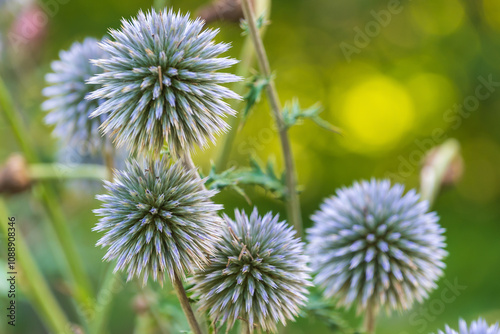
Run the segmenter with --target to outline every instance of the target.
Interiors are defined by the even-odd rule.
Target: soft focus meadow
[[[403,312],[380,313],[377,322],[377,334],[436,333],[448,324],[457,330],[460,317],[469,323],[482,316],[490,325],[500,320],[500,4],[497,0],[405,0],[375,1],[355,0],[272,0],[263,38],[281,103],[291,109],[296,99],[304,110],[318,102],[322,105],[321,119],[341,129],[341,134],[323,128],[310,119],[290,128],[289,135],[297,172],[304,230],[314,225],[312,217],[323,201],[341,187],[347,187],[360,180],[385,179],[404,184],[407,190],[425,188],[426,177],[421,177],[423,166],[437,163],[427,155],[433,147],[446,143],[459,144],[459,152],[453,161],[444,184],[437,192],[432,207],[445,231],[446,266],[437,286],[424,301]],[[61,213],[60,219],[68,229],[92,290],[96,294],[115,263],[102,262],[106,250],[95,246],[102,234],[92,230],[100,219],[93,211],[102,205],[95,195],[107,192],[95,177],[77,178],[78,164],[84,162],[104,165],[103,157],[86,157],[87,153],[51,135],[53,127],[46,124],[41,104],[47,99],[42,95],[51,62],[59,58],[59,52],[88,37],[100,39],[107,34],[108,28],[120,29],[120,19],[135,17],[140,9],[145,11],[159,5],[190,13],[193,19],[200,13],[213,20],[206,26],[221,29],[215,41],[230,43],[232,47],[222,55],[246,62],[249,45],[237,18],[223,20],[205,8],[211,2],[199,0],[144,1],[20,0],[0,0],[0,75],[5,88],[0,91],[2,100],[9,92],[25,130],[16,134],[0,111],[0,165],[15,152],[24,152],[15,135],[23,139],[42,163],[58,163],[42,189],[36,184],[26,191],[11,195],[1,194],[0,222],[7,225],[7,215],[16,217],[17,238],[27,244],[50,289],[71,321],[78,323],[80,319],[64,269],[66,260],[56,242],[57,236],[43,203],[48,189],[56,195],[53,204]],[[109,308],[93,301],[90,314],[106,322],[103,333],[177,333],[190,330],[169,279],[162,287],[151,279],[145,290],[136,279],[126,283],[127,274],[123,273],[99,296]],[[221,169],[248,166],[252,160],[264,166],[269,159],[280,176],[284,166],[279,136],[270,111],[267,96],[263,93],[237,131],[232,149]],[[310,294],[311,301],[296,320],[278,328],[281,333],[352,333],[363,325],[363,317],[356,314],[356,308],[335,308],[332,300],[320,300],[320,288],[314,288]],[[8,286],[6,281],[7,255],[4,234],[2,229],[0,256],[0,333],[50,333],[27,296],[30,292],[22,272],[18,277],[16,328],[8,327],[5,315]],[[287,210],[278,192],[251,185],[224,188],[210,200],[223,206],[226,219],[235,219],[235,209],[243,209],[249,216],[255,206],[262,217],[268,211],[280,215],[280,221],[287,219]],[[191,153],[195,164],[205,176],[210,174],[212,162],[218,163],[226,135],[219,135],[203,150],[197,147]],[[254,60],[248,72],[236,73],[241,63],[224,72],[240,74],[248,84],[259,69]],[[124,170],[127,152],[118,148],[114,167]],[[92,327],[72,329],[77,333],[98,333]],[[238,113],[244,113],[245,102],[232,104]],[[238,93],[244,97],[250,91],[244,84]],[[101,169],[84,172],[107,174]]]

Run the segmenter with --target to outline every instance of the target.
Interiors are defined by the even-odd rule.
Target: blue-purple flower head
[[[108,248],[104,260],[117,260],[116,270],[127,270],[129,280],[135,276],[142,277],[145,285],[149,277],[162,283],[165,273],[172,281],[177,276],[184,278],[186,273],[191,273],[196,268],[202,268],[208,263],[208,259],[213,253],[220,237],[221,221],[217,213],[223,206],[212,203],[211,198],[216,192],[203,189],[203,183],[194,170],[186,171],[179,161],[171,165],[166,158],[159,160],[146,162],[146,167],[142,168],[137,161],[130,161],[124,171],[117,171],[113,182],[104,182],[108,193],[97,197],[104,204],[94,212],[101,217],[94,230],[106,233],[96,244]]]
[[[279,222],[279,217],[268,213],[261,218],[255,208],[251,215],[247,216],[244,211],[235,211],[235,221],[224,215],[226,225],[223,230],[222,241],[218,243],[216,251],[211,260],[209,265],[195,274],[193,292],[195,297],[199,297],[200,309],[208,311],[212,320],[226,325],[228,330],[232,328],[238,318],[250,326],[252,332],[256,327],[264,331],[276,332],[278,322],[285,324],[287,319],[292,319],[297,316],[299,309],[306,301],[307,288],[310,284],[306,257],[303,253],[303,243],[294,236],[296,232],[284,222]]]
[[[223,99],[236,99],[240,96],[220,84],[237,81],[241,78],[231,74],[216,72],[236,64],[235,60],[219,56],[230,48],[229,44],[213,42],[219,30],[203,29],[204,24],[200,19],[190,20],[188,15],[183,15],[166,10],[158,12],[152,10],[146,13],[140,11],[137,17],[129,21],[123,19],[121,30],[110,30],[111,40],[102,43],[102,48],[112,56],[108,59],[99,59],[94,62],[106,71],[92,78],[89,83],[103,85],[92,94],[91,98],[103,98],[107,100],[92,115],[109,115],[108,119],[102,126],[104,133],[110,134],[115,138],[118,145],[127,145],[132,151],[143,152],[150,150],[158,152],[166,142],[170,151],[175,155],[179,155],[197,145],[203,148],[207,143],[207,138],[213,142],[216,134],[226,131],[228,126],[224,118],[235,113]]]
[[[109,141],[99,133],[98,129],[106,117],[105,115],[94,118],[89,118],[90,114],[96,110],[103,100],[90,100],[84,99],[99,86],[86,84],[87,80],[94,75],[102,73],[102,69],[91,63],[90,59],[107,57],[106,53],[98,46],[98,40],[91,38],[86,38],[82,43],[76,42],[66,51],[61,51],[59,55],[60,59],[52,62],[51,67],[53,72],[46,75],[46,80],[50,86],[44,88],[43,93],[48,99],[41,105],[43,110],[49,111],[45,118],[46,123],[55,127],[52,133],[67,145],[77,149],[81,152],[95,152]]]
[[[466,322],[462,319],[460,319],[459,324],[459,330],[458,332],[452,329],[446,324],[445,331],[438,331],[438,334],[500,334],[500,327],[498,323],[490,326],[487,323],[484,319],[479,318],[478,320],[474,321],[468,326]]]
[[[410,308],[415,300],[422,302],[435,287],[445,265],[443,260],[447,253],[444,249],[445,245],[444,230],[438,223],[439,217],[433,212],[428,212],[428,202],[419,200],[419,196],[413,189],[404,195],[404,186],[396,184],[392,187],[389,180],[354,183],[352,187],[339,189],[334,197],[327,198],[312,218],[314,226],[308,230],[309,250],[312,269],[316,272],[315,283],[324,288],[324,294],[328,297],[337,297],[340,305],[348,308],[352,305],[357,305],[358,313],[370,307],[377,310],[383,307],[389,312],[393,309],[401,310]]]

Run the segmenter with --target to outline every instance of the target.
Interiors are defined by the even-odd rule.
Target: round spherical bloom
[[[109,141],[100,135],[98,129],[106,117],[104,115],[92,119],[88,116],[96,110],[103,100],[86,100],[87,95],[99,87],[86,84],[87,79],[104,71],[100,68],[90,63],[90,59],[107,57],[106,53],[100,48],[96,39],[87,37],[82,43],[76,42],[66,51],[60,51],[60,59],[52,62],[51,67],[53,72],[46,75],[46,80],[50,85],[43,89],[43,94],[48,98],[42,105],[43,110],[49,111],[45,118],[46,124],[55,125],[53,133],[68,145],[83,151],[95,151]]]
[[[107,100],[92,114],[95,116],[107,114],[109,118],[102,126],[103,131],[112,135],[118,145],[126,145],[133,151],[145,152],[149,150],[160,151],[166,142],[171,153],[178,155],[196,145],[203,147],[207,144],[207,138],[214,142],[216,134],[227,130],[228,126],[224,118],[235,113],[223,99],[240,97],[235,93],[219,84],[237,81],[241,78],[231,74],[216,72],[236,64],[234,59],[217,57],[229,49],[229,44],[213,42],[219,30],[203,29],[203,23],[199,18],[193,21],[186,15],[165,10],[158,13],[152,10],[146,13],[139,12],[138,16],[130,21],[123,20],[121,30],[111,30],[110,34],[113,40],[102,42],[101,47],[112,56],[108,59],[99,59],[94,62],[106,71],[92,78],[89,83],[103,85],[90,96],[94,98],[103,98]]]
[[[485,320],[480,317],[477,321],[473,321],[469,327],[464,320],[460,319],[459,324],[459,332],[452,329],[446,324],[445,331],[438,331],[438,334],[500,334],[500,327],[498,323],[494,325],[489,326]]]
[[[278,222],[279,217],[268,213],[261,218],[255,208],[249,217],[242,211],[235,211],[235,221],[224,215],[225,225],[222,240],[218,245],[209,265],[194,275],[193,297],[200,297],[200,310],[207,310],[212,319],[226,324],[230,330],[238,317],[249,324],[252,331],[254,326],[258,326],[264,331],[276,331],[276,325],[280,320],[284,325],[287,319],[293,319],[307,299],[307,288],[310,284],[306,257],[303,253],[304,244],[294,237],[295,231],[284,222]]]
[[[149,275],[162,283],[165,272],[172,281],[176,275],[184,279],[186,273],[191,273],[195,267],[202,268],[208,263],[208,258],[214,252],[215,244],[220,238],[221,220],[217,213],[223,206],[213,203],[210,198],[217,192],[203,189],[203,183],[194,170],[186,171],[180,163],[170,164],[166,158],[159,160],[146,162],[147,168],[142,168],[137,161],[128,162],[125,170],[116,172],[114,182],[104,182],[109,194],[96,196],[103,203],[101,208],[93,211],[101,217],[94,230],[106,233],[96,244],[108,247],[104,260],[117,260],[115,271],[126,269],[129,280],[135,276],[142,277],[145,285]]]
[[[444,230],[438,223],[439,217],[433,212],[428,212],[428,201],[419,201],[419,196],[413,189],[404,195],[404,186],[397,184],[391,187],[390,180],[379,181],[373,180],[356,183],[351,187],[338,190],[336,195],[325,200],[320,209],[311,217],[315,225],[308,230],[308,252],[311,258],[311,268],[316,272],[315,283],[324,288],[326,297],[338,297],[339,304],[348,308],[353,304],[357,305],[358,313],[370,307],[377,310],[384,306],[389,314],[392,309],[409,309],[416,298],[420,303],[436,285],[436,281],[442,274],[442,270],[445,266],[442,261],[446,254],[443,234]]]

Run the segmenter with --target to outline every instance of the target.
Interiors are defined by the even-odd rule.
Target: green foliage
[[[286,104],[283,110],[283,116],[286,127],[289,128],[294,125],[298,125],[302,123],[303,119],[310,119],[318,125],[323,128],[332,132],[340,134],[342,133],[342,130],[323,119],[319,115],[323,109],[321,105],[317,103],[310,107],[306,109],[302,109],[299,103],[298,99],[293,99],[291,103]]]
[[[270,24],[269,20],[267,20],[267,13],[264,11],[256,20],[256,25],[258,29],[260,29]],[[248,23],[243,19],[240,24],[241,29],[243,30],[242,35],[245,36],[249,34],[249,30]]]
[[[357,334],[359,332],[351,327],[344,319],[341,313],[336,308],[334,299],[326,299],[322,298],[320,291],[313,287],[310,292],[308,302],[302,311],[301,316],[309,319],[312,321],[317,321],[325,324],[332,333],[347,334]]]
[[[270,159],[264,168],[255,158],[250,158],[250,167],[232,168],[217,174],[214,164],[212,166],[209,174],[206,178],[205,184],[208,189],[219,190],[226,188],[231,188],[236,191],[246,199],[250,204],[250,201],[248,197],[240,186],[243,185],[249,185],[258,186],[270,192],[279,199],[285,199],[286,189],[284,176],[283,172],[279,177],[277,174],[273,163]]]
[[[240,129],[242,128],[245,122],[248,117],[253,106],[260,101],[263,89],[267,86],[272,78],[268,77],[264,77],[259,75],[255,75],[247,85],[249,88],[249,92],[244,96],[244,100],[246,104],[241,117]]]

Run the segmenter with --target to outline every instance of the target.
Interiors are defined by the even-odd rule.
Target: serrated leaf
[[[270,23],[267,19],[267,15],[265,11],[256,19],[256,25],[257,29],[261,29],[262,27],[266,26]],[[244,19],[243,18],[240,22],[240,26],[243,31],[242,32],[242,36],[245,36],[249,34],[249,29],[247,21]]]
[[[212,163],[211,169],[209,174],[206,178],[205,182],[205,186],[209,189],[216,190],[220,191],[226,188],[230,188],[234,190],[244,198],[251,205],[251,201],[244,191],[239,187],[238,182],[238,173],[234,167],[222,172],[219,175],[216,171],[216,166]],[[203,178],[203,175],[200,176]]]
[[[310,107],[306,109],[302,109],[299,103],[298,99],[293,99],[291,103],[286,104],[283,110],[283,117],[285,125],[288,128],[295,125],[301,124],[304,119],[310,119],[318,125],[323,128],[335,133],[341,134],[342,132],[341,128],[336,127],[320,117],[319,115],[323,109],[321,105],[317,103]]]
[[[255,104],[256,104],[260,101],[263,89],[269,84],[271,78],[267,77],[264,77],[257,75],[253,77],[251,82],[246,85],[249,87],[249,92],[244,96],[244,100],[246,103],[242,113],[240,126],[239,130],[243,126],[247,119],[251,111]]]
[[[205,184],[208,189],[212,189],[221,190],[226,188],[230,188],[236,191],[250,203],[250,200],[241,187],[241,185],[249,185],[258,186],[270,192],[280,199],[284,199],[286,195],[286,187],[283,174],[278,177],[272,162],[270,160],[263,168],[261,165],[256,159],[250,159],[249,167],[232,168],[217,174],[213,164],[208,176],[206,178]]]

